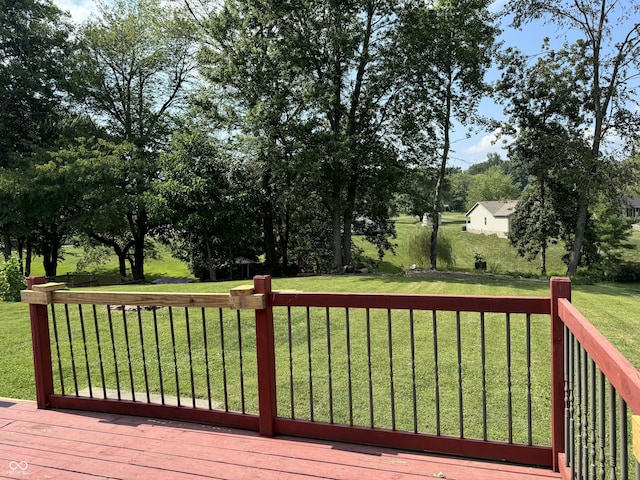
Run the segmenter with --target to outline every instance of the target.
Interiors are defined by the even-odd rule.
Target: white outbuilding
[[[502,237],[507,237],[510,230],[510,217],[515,211],[517,200],[505,201],[492,201],[478,202],[466,213],[467,221],[466,228],[467,232],[491,235],[496,235]]]

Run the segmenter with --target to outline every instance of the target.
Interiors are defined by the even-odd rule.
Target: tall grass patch
[[[407,247],[409,258],[412,259],[414,264],[421,267],[430,267],[431,263],[431,228],[419,226],[408,238]],[[438,235],[437,242],[437,251],[436,255],[438,264],[443,265],[448,269],[453,268],[455,264],[454,249],[452,239],[446,232],[441,230]]]

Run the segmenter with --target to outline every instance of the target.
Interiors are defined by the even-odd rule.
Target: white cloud
[[[500,144],[498,143],[501,132],[500,127],[491,133],[480,138],[478,142],[466,148],[465,151],[466,153],[474,155],[481,154],[485,154],[494,151],[500,150],[501,148]]]
[[[89,16],[89,15],[97,11],[97,7],[94,0],[53,0],[54,3],[62,10],[70,13],[72,20],[76,23],[83,23]]]

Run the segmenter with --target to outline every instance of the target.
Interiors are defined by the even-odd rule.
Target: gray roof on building
[[[502,201],[489,201],[477,202],[466,214],[467,217],[478,205],[482,205],[485,208],[495,217],[507,217],[513,214],[515,210],[517,204],[517,200],[511,200],[506,202]]]

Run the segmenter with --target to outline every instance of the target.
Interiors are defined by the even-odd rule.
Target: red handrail
[[[562,320],[593,360],[609,381],[635,414],[640,413],[640,373],[568,300],[562,299],[558,302],[559,314]]]

